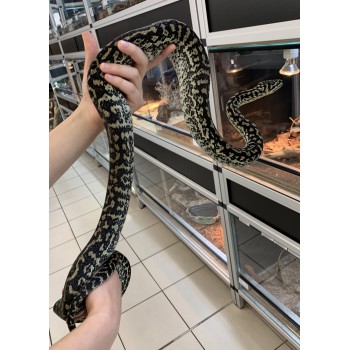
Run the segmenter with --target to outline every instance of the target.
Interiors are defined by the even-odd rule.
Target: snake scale
[[[115,250],[127,214],[133,178],[133,163],[134,159],[133,142],[133,129],[130,109],[122,93],[105,80],[99,66],[103,62],[133,65],[132,59],[119,51],[116,44],[121,39],[133,43],[141,48],[151,60],[170,44],[176,44],[176,49],[169,58],[173,65],[178,78],[185,120],[193,138],[204,151],[216,160],[223,163],[242,166],[258,160],[263,147],[263,140],[257,128],[241,114],[238,107],[272,93],[282,86],[282,80],[263,81],[253,88],[236,94],[227,102],[227,117],[241,134],[247,145],[243,148],[234,148],[222,139],[214,125],[209,110],[209,95],[210,75],[209,62],[205,49],[197,35],[186,25],[176,20],[164,20],[139,29],[133,30],[118,37],[102,49],[90,66],[88,74],[88,90],[93,102],[105,124],[109,142],[110,160],[109,176],[105,201],[97,227],[90,240],[75,260],[67,276],[61,298],[54,304],[54,312],[66,322],[70,331],[75,328],[75,323],[83,321],[85,314],[85,298],[94,289],[101,284],[116,270],[121,281],[123,295],[128,285],[131,274],[130,264],[125,256]]]

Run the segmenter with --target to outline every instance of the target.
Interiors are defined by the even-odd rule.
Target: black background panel
[[[189,26],[192,27],[191,15],[188,0],[181,0],[173,3],[153,10],[125,20],[110,25],[96,30],[97,36],[99,41],[100,47],[103,47],[113,40],[117,37],[131,30],[146,26],[158,21],[166,19],[176,19],[185,23]]]
[[[58,43],[54,43],[50,45],[49,44],[50,50],[50,54],[55,55],[60,55],[62,53],[60,47]]]
[[[256,218],[297,242],[300,243],[300,214],[270,199],[251,190],[232,181],[227,178],[227,184],[230,203],[245,211]]]
[[[167,166],[178,172],[209,191],[215,194],[215,185],[213,176],[213,172],[177,154],[154,143],[134,133],[135,142],[135,146]]]
[[[234,29],[287,21],[300,19],[300,4],[299,0],[227,0],[206,0],[206,4],[208,20],[209,31],[213,32]]]
[[[75,42],[74,38],[69,38],[71,39],[68,39],[61,41],[61,43],[64,53],[78,52],[77,51],[76,40]]]

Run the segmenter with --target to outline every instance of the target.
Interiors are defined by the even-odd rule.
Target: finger
[[[135,66],[140,72],[141,77],[143,78],[147,70],[148,64],[148,59],[142,49],[141,49],[137,46],[131,43],[127,42],[123,40],[119,40],[117,46],[118,44],[118,49],[128,56],[135,62]]]
[[[136,86],[131,82],[118,76],[107,74],[105,74],[104,79],[112,85],[116,87],[127,96],[127,100],[132,103],[134,103],[138,100],[143,100],[142,96],[140,96],[140,93]]]
[[[85,57],[85,62],[84,69],[89,67],[91,63],[96,57],[99,51],[99,49],[97,41],[95,37],[89,32],[83,32],[82,35],[84,45]]]
[[[147,70],[151,69],[158,65],[158,64],[172,53],[176,48],[175,44],[171,44],[166,48],[156,57],[151,61],[148,63],[148,67]]]
[[[115,64],[105,63],[100,64],[100,68],[103,73],[118,76],[123,78],[132,82],[137,86],[141,84],[142,82],[142,78],[141,78],[139,70],[137,68],[126,65]]]
[[[87,80],[88,70],[92,61],[95,59],[99,51],[99,49],[97,41],[95,37],[89,32],[83,32],[82,35],[84,45],[85,57],[84,67],[83,78],[83,85],[82,83],[83,94],[88,95],[87,90]]]

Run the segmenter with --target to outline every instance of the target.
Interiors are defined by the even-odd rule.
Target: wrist
[[[78,107],[78,113],[82,119],[83,117],[85,121],[89,127],[96,129],[98,133],[103,131],[104,129],[104,125],[103,121],[91,100],[83,97],[83,98]]]

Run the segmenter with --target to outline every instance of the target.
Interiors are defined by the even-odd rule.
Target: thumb
[[[89,32],[82,32],[82,37],[84,45],[85,53],[85,58],[84,69],[82,87],[83,91],[83,95],[88,96],[89,96],[88,92],[87,91],[87,78],[88,72],[90,65],[92,62],[96,57],[99,51],[99,49],[97,41],[95,37]]]
[[[99,51],[99,49],[97,41],[93,34],[89,32],[83,32],[82,35],[84,45],[85,53],[85,60],[84,71],[88,69],[91,63],[96,57]]]

